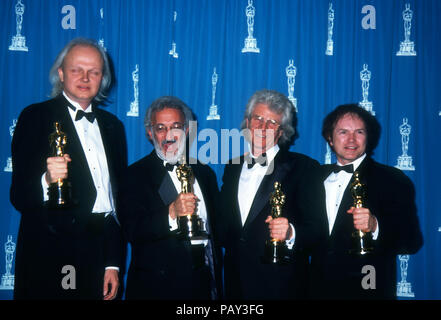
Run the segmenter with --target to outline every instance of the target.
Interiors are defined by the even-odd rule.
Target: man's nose
[[[264,121],[262,125],[262,129],[263,129],[267,130],[269,127],[269,121]]]
[[[173,130],[169,128],[167,128],[166,135],[166,139],[169,140],[173,140],[174,134],[173,135]]]
[[[88,72],[82,72],[81,79],[83,82],[88,82],[89,80],[89,76]]]
[[[166,139],[169,140],[174,140],[178,138],[180,133],[180,129],[172,128],[168,128],[166,135]]]
[[[356,139],[356,133],[354,132],[350,133],[349,134],[349,140],[351,141],[355,141]]]

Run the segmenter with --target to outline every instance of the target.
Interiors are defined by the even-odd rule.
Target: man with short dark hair
[[[415,254],[422,245],[422,237],[416,212],[414,187],[409,178],[398,169],[378,163],[371,158],[373,152],[379,141],[381,128],[375,117],[356,104],[340,105],[323,120],[322,135],[334,152],[337,159],[337,164],[322,166],[322,232],[320,245],[312,256],[311,291],[311,298],[340,299],[394,299],[396,295],[396,254]],[[363,191],[351,194],[351,186],[354,182],[357,171]],[[354,197],[361,200],[362,206],[354,204]],[[364,243],[360,246],[359,235],[363,235]],[[358,183],[354,189],[361,187]]]
[[[29,106],[22,111],[17,123],[12,143],[13,172],[10,196],[12,204],[21,214],[16,257],[14,299],[115,299],[120,285],[119,272],[124,263],[124,247],[121,230],[115,218],[115,213],[120,175],[127,165],[127,155],[125,133],[122,123],[112,114],[99,108],[98,104],[104,100],[110,85],[111,76],[108,59],[104,50],[94,41],[78,37],[67,44],[58,56],[50,72],[50,79],[53,87],[51,100]],[[57,183],[60,179],[67,179],[71,187],[72,200],[69,207],[61,209],[48,206],[48,191],[51,184]],[[55,130],[54,125],[57,121],[59,125],[57,131],[64,133],[55,155],[48,140]]]

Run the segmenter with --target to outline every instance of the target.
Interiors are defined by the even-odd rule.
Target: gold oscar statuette
[[[284,240],[274,239],[276,238],[272,238],[267,240],[265,244],[265,249],[263,258],[263,262],[268,263],[277,264],[281,264],[289,262],[290,260],[288,253],[288,249]],[[271,213],[271,217],[274,219],[278,218],[282,216],[282,208],[286,202],[286,198],[285,194],[281,191],[281,184],[278,182],[274,182],[274,191],[270,195]]]
[[[351,254],[364,255],[372,252],[373,248],[372,241],[372,232],[364,232],[360,230],[356,230],[352,232],[352,247],[350,251]],[[355,171],[353,181],[350,186],[352,196],[354,201],[353,205],[355,208],[359,208],[364,207],[366,199],[366,186],[360,182],[359,171]]]
[[[205,226],[205,222],[195,212],[185,216],[178,216],[178,229],[177,234],[187,239],[194,240],[204,240],[208,239],[208,235]],[[181,184],[181,193],[193,193],[193,189],[194,177],[191,167],[184,162],[176,167],[176,171],[177,177]]]
[[[50,183],[48,191],[49,200],[48,201],[48,206],[51,208],[65,208],[71,205],[71,188],[70,184],[68,180],[59,178],[56,183]],[[50,156],[57,157],[63,157],[65,153],[64,151],[67,143],[67,137],[65,133],[61,131],[61,127],[59,122],[55,122],[54,127],[55,131],[49,135],[49,143],[52,151]]]

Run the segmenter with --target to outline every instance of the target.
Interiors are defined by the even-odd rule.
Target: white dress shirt
[[[239,180],[238,195],[238,204],[239,204],[242,226],[245,224],[247,218],[258,189],[262,181],[269,169],[273,169],[271,164],[280,149],[278,145],[276,145],[266,151],[266,166],[261,166],[260,164],[256,163],[252,168],[248,169],[248,165],[246,161],[243,164]],[[290,224],[292,232],[292,237],[287,242],[288,246],[291,248],[294,243],[295,237],[295,230],[292,224]],[[253,158],[257,158],[251,152],[250,155]],[[268,215],[270,215],[269,211]]]
[[[89,169],[90,170],[97,193],[97,195],[92,212],[95,213],[105,213],[105,216],[115,213],[114,204],[108,169],[106,156],[97,120],[92,123],[84,117],[81,120],[75,121],[77,110],[82,110],[81,106],[76,102],[72,100],[63,92],[63,94],[68,101],[76,108],[73,110],[67,106],[68,109],[85,154]],[[49,187],[43,174],[42,178],[43,194],[44,201],[48,200],[47,192]],[[86,113],[92,111],[92,107],[90,104],[85,111]]]
[[[343,170],[342,170],[337,173],[332,172],[327,178],[324,182],[324,185],[326,193],[326,207],[328,220],[329,230],[329,234],[331,234],[344,193],[348,185],[351,180],[353,173],[349,173]],[[366,153],[364,155],[352,162],[346,165],[352,164],[354,171],[357,169],[366,156]],[[378,238],[379,229],[378,220],[377,223],[377,227],[376,231],[372,233],[374,241]],[[337,165],[342,166],[342,164],[337,161]]]
[[[207,211],[203,195],[197,180],[195,176],[193,187],[193,192],[199,200],[197,204],[196,214],[202,219],[205,224],[207,233],[210,233],[209,229],[207,225]],[[178,194],[181,193],[181,183],[177,177],[176,170],[177,166],[175,166],[172,171],[167,171],[172,180],[176,190]],[[169,214],[169,223],[171,231],[178,229],[177,219],[172,219]],[[192,245],[201,244],[207,245],[208,240],[191,240]],[[165,161],[164,164],[165,167]]]

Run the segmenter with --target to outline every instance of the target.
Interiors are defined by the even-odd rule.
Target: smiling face
[[[64,91],[69,98],[80,104],[83,109],[86,109],[97,94],[98,93],[103,75],[103,60],[98,50],[90,46],[77,45],[71,49],[65,57],[62,66],[58,69],[58,73],[63,86]]]
[[[258,156],[265,152],[278,143],[278,141],[282,134],[280,127],[283,115],[272,111],[266,104],[258,103],[254,108],[250,116],[246,121],[246,127],[250,130],[252,150],[253,155]]]
[[[173,164],[180,160],[185,148],[185,143],[186,133],[188,133],[188,128],[184,132],[185,123],[185,119],[183,114],[180,110],[172,108],[165,108],[154,113],[151,122],[151,129],[148,130],[148,135],[153,142],[158,156],[163,160]]]
[[[344,165],[352,162],[361,157],[366,152],[367,138],[367,131],[364,123],[356,114],[347,113],[337,122],[330,138],[329,143],[333,149],[339,162]]]

